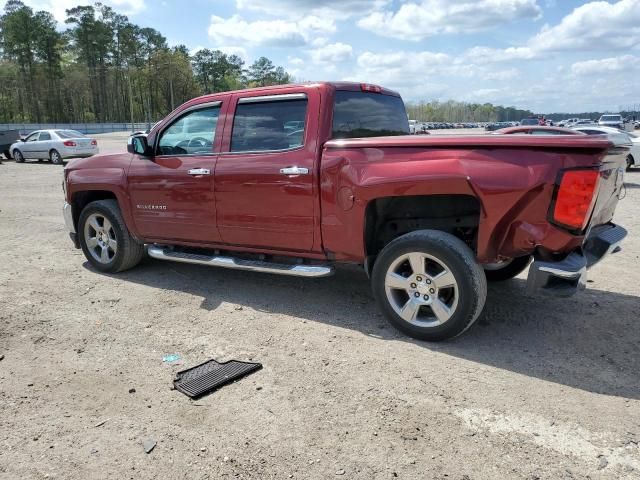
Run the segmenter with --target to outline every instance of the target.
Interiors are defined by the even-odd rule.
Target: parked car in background
[[[615,128],[597,125],[588,125],[586,126],[582,126],[574,127],[574,130],[590,135],[605,135],[616,145],[631,147],[626,159],[627,171],[634,167],[640,166],[640,138],[635,135]]]
[[[526,118],[525,118],[520,121],[520,125],[526,126],[527,125],[539,125],[539,119],[536,117],[528,117]]]
[[[492,132],[492,134],[518,134],[541,135],[579,135],[584,133],[574,130],[565,128],[557,127],[530,125],[521,126],[504,128]]]
[[[62,164],[65,159],[90,157],[100,152],[96,140],[86,136],[78,131],[61,129],[59,130],[52,129],[50,130],[38,130],[33,132],[23,139],[12,144],[10,148],[11,155],[17,163],[21,163],[27,160],[35,159],[40,161],[46,159],[55,164]]]
[[[512,126],[510,122],[494,122],[486,125],[485,128],[486,131],[494,131]]]
[[[608,114],[606,115],[602,115],[598,121],[598,125],[607,127],[611,127],[620,129],[624,129],[624,122],[622,116],[619,114]]]
[[[4,155],[6,159],[10,159],[11,155],[10,153],[12,144],[20,139],[19,130],[15,129],[16,130],[10,130],[0,131],[0,154]]]

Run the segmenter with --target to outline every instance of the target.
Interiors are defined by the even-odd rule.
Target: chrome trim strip
[[[182,263],[196,264],[234,269],[241,270],[304,277],[324,277],[332,275],[335,272],[333,266],[293,265],[271,264],[267,262],[253,261],[243,261],[239,264],[236,258],[224,256],[210,256],[185,254],[182,256],[167,255],[162,247],[155,245],[150,245],[148,248],[148,255],[155,259],[174,261]]]
[[[579,278],[586,274],[587,270],[586,266],[581,268],[577,271],[570,271],[557,268],[541,266],[538,270],[549,273],[561,278],[572,279]]]
[[[220,152],[219,155],[223,155],[254,154],[276,153],[289,152],[304,149],[305,145],[300,145],[300,146],[283,149],[267,150],[258,150],[238,151],[234,151]]]
[[[270,101],[275,101],[298,100],[307,99],[307,95],[304,93],[293,93],[291,94],[280,94],[250,97],[245,97],[238,99],[238,104],[254,103]]]
[[[63,208],[63,213],[65,224],[70,233],[76,233],[75,227],[74,225],[73,218],[72,205],[65,201]]]

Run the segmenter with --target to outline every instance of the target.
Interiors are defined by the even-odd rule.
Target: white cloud
[[[314,36],[335,32],[335,23],[327,21],[323,21],[317,17],[309,16],[299,21],[291,21],[278,19],[270,20],[247,21],[238,15],[234,15],[226,19],[212,14],[210,26],[208,30],[209,36],[214,42],[228,45],[241,44],[283,47],[295,47],[305,45],[311,41]]]
[[[540,33],[529,41],[530,46],[540,51],[546,51],[628,49],[640,45],[640,0],[622,0],[613,4],[603,1],[594,1],[578,7],[562,19],[558,25],[551,27],[546,25]]]
[[[23,0],[24,3],[36,10],[43,10],[51,13],[58,22],[64,23],[66,16],[66,10],[73,8],[81,4],[89,4],[94,2],[80,2],[76,0]],[[145,0],[103,0],[102,3],[112,7],[120,13],[127,15],[135,15],[143,11],[146,7]]]
[[[640,57],[629,55],[622,55],[622,56],[599,59],[578,62],[571,64],[571,72],[576,75],[594,75],[608,73],[630,73],[640,70]]]
[[[252,10],[272,15],[285,16],[291,18],[299,18],[310,14],[315,15],[321,18],[344,19],[349,16],[366,11],[376,10],[390,4],[392,0],[236,0],[236,5],[239,10]]]
[[[465,52],[465,57],[471,61],[479,63],[509,62],[516,60],[527,60],[535,58],[538,54],[536,51],[529,47],[510,47],[503,49],[484,47],[473,47]]]
[[[433,68],[441,65],[450,64],[452,59],[449,55],[442,53],[436,53],[427,51],[419,52],[396,51],[391,53],[369,52],[365,52],[360,55],[357,60],[358,66],[364,70],[368,70],[387,69],[391,70],[396,69],[401,70],[406,69],[407,72],[415,70],[420,70],[426,67],[428,68],[422,72],[427,73],[429,70],[429,64]]]
[[[550,54],[558,52],[603,50],[608,51],[624,51],[640,47],[640,0],[621,0],[613,4],[603,1],[593,1],[577,8],[563,18],[560,23],[554,26],[545,25],[540,32],[528,40],[525,45],[501,49],[484,47],[475,47],[468,50],[465,55],[470,60],[483,63],[548,58]]]
[[[445,33],[463,33],[476,32],[521,19],[537,19],[541,16],[542,10],[537,4],[537,0],[462,0],[454,2],[447,0],[423,0],[419,2],[403,3],[397,11],[375,11],[358,21],[358,26],[381,35],[408,40],[418,41],[430,36]]]
[[[520,74],[519,70],[515,68],[509,68],[511,69],[499,70],[492,70],[485,73],[481,76],[485,80],[505,81],[510,80],[518,77]]]
[[[330,44],[311,51],[310,54],[311,58],[314,63],[321,64],[332,65],[336,63],[343,62],[351,58],[353,51],[352,45],[350,45],[338,42],[339,43]]]

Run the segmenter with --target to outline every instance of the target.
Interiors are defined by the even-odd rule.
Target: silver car
[[[33,132],[23,139],[12,144],[10,148],[10,152],[12,156],[17,163],[21,163],[28,159],[42,160],[47,159],[55,164],[62,164],[64,159],[89,157],[98,153],[99,151],[96,140],[74,130],[56,129],[49,130],[38,130]]]

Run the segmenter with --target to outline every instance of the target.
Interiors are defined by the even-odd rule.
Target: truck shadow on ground
[[[401,340],[431,350],[594,393],[640,399],[640,328],[637,323],[640,297],[599,290],[596,284],[590,283],[587,291],[567,299],[526,295],[525,280],[517,279],[490,285],[485,311],[475,326],[462,336],[451,341],[438,343],[416,341],[401,334],[390,326],[380,312],[371,294],[367,277],[358,267],[340,267],[334,277],[320,279],[310,279],[253,273],[160,261],[147,258],[138,268],[118,275],[118,279],[162,289],[184,292],[202,298],[201,309],[213,312],[224,303],[236,304],[260,312],[288,315],[341,328],[350,329],[381,340]],[[273,321],[288,321],[281,317]]]

